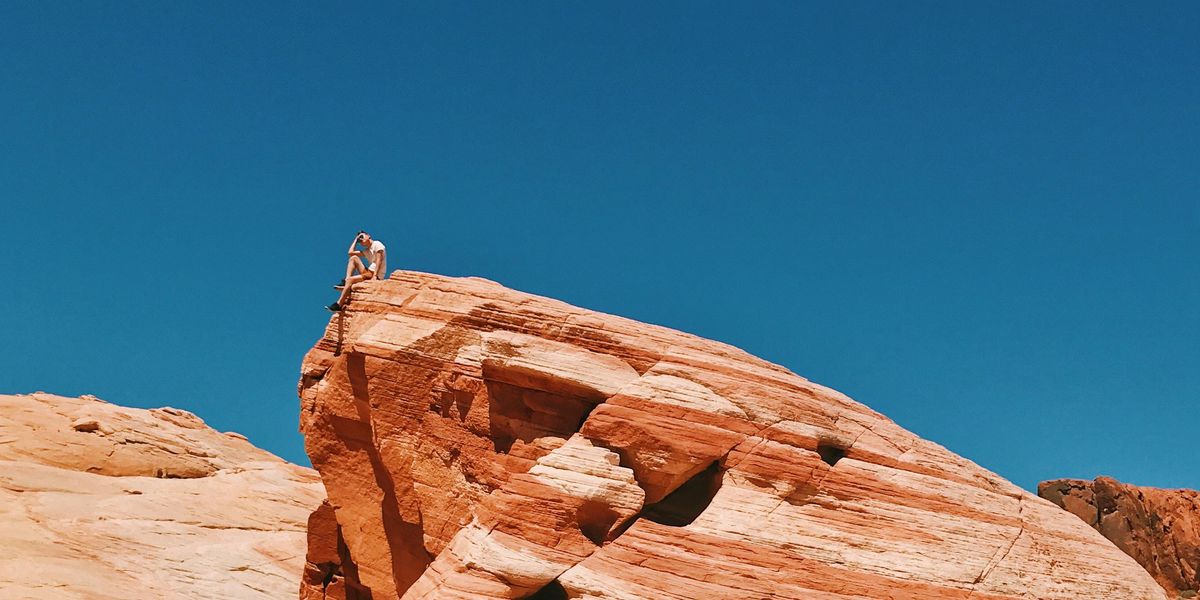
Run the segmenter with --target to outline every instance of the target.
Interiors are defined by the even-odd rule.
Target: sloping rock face
[[[1038,494],[1077,516],[1142,565],[1172,596],[1195,597],[1200,589],[1200,491],[1179,489],[1175,490],[1134,486],[1106,477],[1099,477],[1093,481],[1069,479],[1045,481],[1038,485]]]
[[[360,284],[346,313],[332,317],[324,336],[304,359],[299,389],[307,451],[327,487],[330,506],[314,514],[317,563],[312,563],[300,597],[370,598],[803,599],[1162,599],[1165,594],[1138,565],[1078,519],[840,394],[727,345],[510,290],[488,281],[396,271],[387,281]]]
[[[288,463],[252,445],[240,435],[215,432],[192,413],[170,408],[143,410],[120,407],[90,397],[70,398],[41,394],[0,397],[0,560],[0,599],[90,600],[140,598],[183,599],[274,599],[292,595],[304,565],[305,531],[308,514],[319,505],[325,493],[314,471]]]

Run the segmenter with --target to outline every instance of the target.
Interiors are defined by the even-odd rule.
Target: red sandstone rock
[[[305,519],[324,495],[315,472],[286,462],[238,437],[214,431],[195,415],[173,408],[145,410],[120,407],[91,397],[69,398],[40,394],[0,397],[0,558],[0,598],[18,600],[42,599],[109,600],[118,598],[271,600],[293,594],[303,563]]]
[[[310,558],[332,564],[333,545],[345,544],[337,559],[374,598],[799,599],[1163,599],[1163,592],[1136,563],[1079,520],[938,445],[921,439],[848,397],[724,344],[506,289],[487,280],[398,272],[385,281],[359,284],[348,310],[332,318],[323,337],[304,359],[300,384],[301,424],[310,458],[322,476],[343,542],[334,541],[327,511],[316,516]]]
[[[370,600],[370,593],[358,579],[356,569],[349,556],[331,505],[324,501],[310,516],[308,522],[308,549],[305,568],[301,583],[300,596],[302,600]]]
[[[1200,588],[1200,491],[1160,489],[1123,484],[1109,477],[1099,477],[1094,481],[1067,479],[1042,482],[1038,487],[1038,494],[1075,515],[1097,530],[1140,564],[1172,595],[1194,595]]]

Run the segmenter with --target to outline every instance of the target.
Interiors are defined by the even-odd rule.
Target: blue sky
[[[304,462],[295,388],[301,356],[322,332],[349,238],[362,226],[388,243],[391,267],[486,277],[516,288],[730,342],[852,396],[925,436],[1031,489],[1039,479],[1106,475],[1144,485],[1200,488],[1195,412],[1200,382],[1200,4],[1050,3],[1046,5],[978,2],[598,3],[570,2],[331,6],[245,3],[4,3],[0,4],[0,273],[9,285],[1,296],[0,392],[93,393],[118,404],[184,407],[291,460]]]

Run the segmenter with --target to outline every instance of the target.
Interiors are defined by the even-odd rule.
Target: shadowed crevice
[[[550,582],[528,597],[528,600],[568,600],[568,596],[565,590],[559,581],[556,579]]]
[[[693,476],[678,488],[658,502],[645,506],[639,516],[659,524],[677,527],[689,525],[706,510],[721,487],[724,470],[720,466],[718,461],[714,461],[706,468]]]
[[[822,460],[831,467],[836,465],[840,460],[846,456],[847,449],[834,442],[823,440],[818,443],[817,452]]]
[[[620,534],[613,530],[614,525],[620,517],[619,513],[606,504],[593,500],[585,501],[578,511],[577,519],[582,534],[598,546]]]

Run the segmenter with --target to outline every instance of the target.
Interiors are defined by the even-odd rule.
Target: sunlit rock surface
[[[330,506],[314,515],[315,533],[302,598],[637,598],[952,599],[1160,599],[1165,594],[1136,563],[1080,520],[840,394],[728,345],[514,291],[485,280],[396,271],[388,281],[360,284],[346,313],[332,317],[323,336],[304,360],[299,389],[307,451],[328,489]]]
[[[124,408],[91,397],[71,398],[40,394],[0,397],[0,560],[0,599],[224,599],[266,600],[293,596],[304,565],[306,520],[325,494],[315,473],[254,447],[241,435],[214,431],[192,413],[170,408],[147,410]]]

